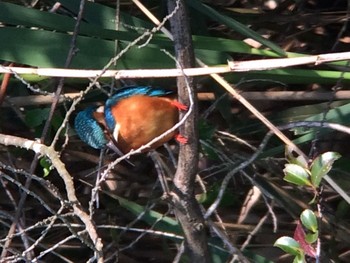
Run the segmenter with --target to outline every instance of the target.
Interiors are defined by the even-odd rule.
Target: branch
[[[33,151],[39,155],[43,155],[47,156],[50,160],[65,184],[69,205],[72,206],[75,215],[79,217],[84,224],[91,240],[92,240],[93,246],[97,255],[98,262],[103,262],[102,251],[103,246],[101,240],[98,235],[95,226],[91,220],[89,216],[81,207],[81,205],[75,194],[74,184],[71,176],[66,169],[64,163],[60,159],[58,154],[53,148],[34,141],[14,136],[8,135],[0,134],[0,144],[7,146],[14,146],[23,148],[28,149]]]
[[[64,78],[62,77],[58,80],[58,84],[55,92],[55,96],[53,101],[51,105],[49,114],[45,122],[40,138],[40,142],[45,143],[47,136],[48,131],[56,108],[58,104],[60,96],[63,90],[64,82]],[[78,16],[75,25],[70,45],[70,48],[66,60],[64,67],[68,68],[72,60],[75,53],[76,45],[76,41],[81,21],[83,16],[83,12],[85,4],[85,0],[80,0],[80,4]],[[27,197],[27,193],[23,192],[20,197],[15,216],[15,218],[9,230],[7,235],[10,236],[14,233],[17,225],[19,221]],[[34,173],[38,163],[39,154],[36,152],[31,164],[30,173]],[[5,257],[7,253],[7,248],[9,248],[12,241],[9,237],[1,253],[1,258]],[[29,189],[31,182],[31,177],[26,177],[25,187]],[[101,254],[102,252],[102,246],[101,248]]]
[[[290,58],[267,59],[244,61],[229,61],[227,65],[211,67],[206,66],[195,68],[193,66],[186,67],[182,70],[178,69],[147,69],[125,70],[95,70],[77,69],[55,68],[39,68],[17,67],[7,67],[0,65],[0,73],[19,74],[29,74],[47,77],[83,78],[93,78],[97,76],[104,77],[113,77],[116,79],[139,78],[159,78],[178,77],[183,75],[183,71],[188,76],[196,76],[227,73],[238,72],[261,71],[288,67],[300,65],[305,65],[309,64],[318,65],[325,63],[347,60],[350,60],[350,52],[343,52],[339,53],[321,54],[313,56],[306,56]]]
[[[197,116],[198,118],[197,98],[194,94],[194,79],[187,76],[182,76],[177,78],[178,94],[180,102],[190,106],[185,122],[180,128],[180,133],[189,139],[187,143],[180,146],[178,166],[174,179],[174,185],[173,200],[175,213],[183,229],[185,236],[185,248],[193,262],[211,262],[211,258],[208,250],[206,230],[203,216],[194,195],[195,179],[197,174],[198,154],[199,156],[198,143],[198,133]],[[190,31],[184,0],[168,0],[168,13],[173,15],[170,19],[171,30],[173,34],[177,64],[177,68],[181,70],[183,74],[187,74],[182,71],[183,68],[188,68],[194,66],[194,56]],[[174,14],[174,10],[177,10]]]
[[[244,91],[240,92],[240,95],[249,100],[253,100],[260,101],[258,100],[269,101],[328,101],[333,98],[335,100],[350,100],[350,90],[340,90],[335,93],[332,91]],[[29,96],[19,96],[8,98],[7,97],[5,101],[0,107],[7,107],[14,106],[18,107],[51,104],[54,98],[49,95],[31,95]],[[217,99],[216,94],[209,92],[198,92],[197,95],[199,101],[213,101]],[[80,97],[82,93],[66,93],[60,96],[59,103],[61,103]]]

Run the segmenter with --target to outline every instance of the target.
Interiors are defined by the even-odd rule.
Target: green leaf
[[[285,56],[286,54],[284,50],[275,44],[260,35],[248,27],[235,20],[228,16],[222,14],[218,12],[214,9],[209,6],[204,4],[197,0],[187,1],[190,6],[214,20],[224,24],[238,32],[243,35],[253,39],[264,45],[274,51],[281,56]]]
[[[305,235],[305,239],[307,243],[308,242],[310,244],[315,243],[318,238],[318,233],[320,232],[316,231],[315,233],[309,233]]]
[[[198,199],[198,202],[204,205],[208,205],[208,206],[214,202],[219,192],[221,185],[221,184],[214,182],[211,186],[210,184],[208,191],[204,193],[197,195],[196,196],[197,201]],[[225,191],[220,202],[220,207],[224,207],[231,206],[236,203],[238,202],[236,195],[231,191]]]
[[[83,20],[88,22],[89,24],[93,24],[98,26],[102,28],[111,29],[115,29],[115,8],[108,7],[108,6],[89,1],[85,3]],[[124,30],[124,24],[134,28],[144,28],[151,29],[154,25],[151,23],[129,15],[123,12],[120,12],[120,18],[122,22],[119,27]],[[78,14],[79,10],[80,2],[78,1],[67,0],[63,0],[59,2],[65,9],[70,10],[73,14]],[[54,0],[49,0],[53,4],[57,2]]]
[[[43,174],[44,172],[43,177],[44,177],[48,176],[50,172],[52,169],[52,164],[49,158],[45,157],[42,157],[40,160],[40,164],[43,169]]]
[[[65,62],[71,40],[70,34],[54,32],[43,30],[33,30],[25,28],[4,27],[0,28],[0,34],[9,41],[0,41],[0,59],[41,67],[63,67]],[[72,62],[71,67],[76,68],[102,68],[109,62],[114,53],[115,45],[115,40],[110,40],[100,39],[95,37],[77,36],[77,52]],[[118,68],[144,68],[146,64],[148,68],[153,68],[174,67],[174,61],[158,48],[151,48],[152,44],[141,49],[136,46],[131,48],[117,63]],[[126,43],[120,42],[120,49],[126,48]]]
[[[302,254],[302,251],[299,244],[296,240],[292,238],[287,236],[283,236],[283,237],[278,238],[274,244],[275,247],[278,247],[287,253],[292,255],[297,256]]]
[[[305,259],[305,255],[303,254],[299,254],[301,255],[296,256],[293,261],[293,263],[305,263],[306,262]]]
[[[316,216],[312,210],[308,209],[306,209],[301,213],[300,218],[303,225],[305,227],[309,230],[310,230],[315,233],[318,229],[318,224]]]
[[[284,69],[275,69],[262,71],[240,72],[236,72],[232,75],[232,79],[228,78],[229,82],[233,80],[238,81],[244,77],[245,80],[267,79],[276,81],[280,81],[284,83],[306,84],[308,82],[316,82],[322,84],[334,84],[341,74],[341,71],[319,70],[313,70],[299,69],[288,68]],[[345,83],[349,83],[350,77],[350,72],[344,72],[344,79]]]
[[[289,163],[298,165],[306,169],[308,168],[308,163],[307,159],[303,156],[300,155],[300,156],[295,157],[293,154],[294,149],[291,147],[287,145],[285,149],[285,153],[286,159],[287,159]]]
[[[145,212],[146,208],[134,202],[110,193],[108,192],[104,192],[109,196],[119,201],[120,206],[126,209],[138,218],[142,214],[143,216],[139,219],[154,227],[153,229],[161,231],[170,232],[179,235],[183,233],[181,228],[176,220],[175,220],[170,217],[164,216],[164,214],[159,213],[153,210],[150,210]],[[175,241],[179,239],[174,238]]]
[[[304,185],[310,186],[312,185],[309,179],[308,180],[309,176],[308,170],[296,164],[286,164],[284,169],[283,171],[285,175],[285,176],[283,179],[288,182],[301,186],[306,186]]]
[[[321,181],[324,176],[331,170],[333,163],[341,157],[340,153],[334,152],[326,152],[317,157],[313,162],[311,166],[311,179],[312,183],[315,187],[319,187]]]
[[[46,120],[47,120],[49,114],[50,108],[45,108],[43,109],[35,109],[27,111],[25,115],[25,121],[28,126],[29,127],[34,128],[39,126]]]

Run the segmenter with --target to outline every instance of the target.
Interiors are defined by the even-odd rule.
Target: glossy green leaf
[[[305,263],[306,261],[305,262],[305,257],[302,253],[301,255],[296,256],[293,261],[293,263]]]
[[[197,201],[202,204],[205,206],[210,206],[215,200],[220,190],[221,184],[217,183],[214,183],[208,187],[207,192],[197,195],[196,196]],[[231,206],[236,203],[238,202],[237,197],[235,194],[230,191],[225,191],[220,202],[220,206],[218,207],[226,207]]]
[[[295,157],[293,153],[294,151],[291,147],[287,145],[285,149],[285,156],[287,160],[289,163],[298,165],[306,169],[308,168],[308,162],[305,157],[300,155],[296,157]]]
[[[10,3],[0,2],[0,21],[9,25],[18,25],[30,28],[31,27],[39,27],[39,28],[56,30],[64,32],[69,31],[73,31],[76,22],[73,18],[53,13],[42,11],[32,8],[25,7]]]
[[[165,216],[162,214],[152,210],[145,212],[145,207],[133,202],[126,199],[113,194],[107,193],[110,196],[115,199],[119,201],[119,203],[121,206],[129,211],[137,217],[141,214],[143,214],[143,216],[139,219],[150,225],[154,225],[157,221],[157,223],[154,227],[154,229],[162,231],[170,232],[176,234],[182,234],[182,231],[177,221],[173,219],[170,217]]]
[[[74,28],[76,20],[70,17],[29,8],[9,3],[0,3],[0,21],[7,24],[14,25],[19,25],[27,27],[36,27],[48,30],[54,30],[60,32],[71,32]],[[80,23],[79,35],[91,36],[106,39],[113,40],[132,41],[142,34],[135,31],[116,31],[114,22],[107,26],[105,22],[86,23],[86,15],[93,20],[97,18],[99,13],[94,6],[93,14],[87,15],[88,7],[85,11],[85,19]],[[232,40],[206,36],[194,36],[193,39],[196,50],[197,49],[230,52],[249,53],[267,56],[274,56],[273,52],[264,50],[254,49],[249,46],[242,41]],[[157,33],[151,39],[150,44],[157,44],[163,47],[173,48],[173,42],[162,33]],[[115,18],[115,10],[95,3],[89,3],[104,9],[110,10],[101,12],[101,17],[112,22]],[[137,20],[137,23],[132,23],[131,26],[136,26],[145,29],[155,26],[142,20],[132,17]],[[71,6],[76,5],[77,1],[70,1],[64,1]],[[122,15],[121,20],[123,24],[128,23],[127,19]],[[113,15],[111,19],[105,17]]]
[[[341,71],[320,70],[302,69],[297,69],[289,68],[287,69],[277,69],[260,71],[242,72],[237,72],[228,79],[230,81],[240,81],[243,77],[246,81],[250,80],[263,79],[267,79],[271,81],[283,82],[284,83],[304,84],[311,83],[315,82],[321,84],[334,84],[340,77],[340,76],[344,77],[344,83],[350,83],[350,72],[346,72],[342,75]]]
[[[5,38],[12,41],[0,41],[0,59],[40,67],[63,67],[67,56],[71,40],[71,36],[67,34],[47,31],[43,30],[32,30],[24,28],[14,28],[4,27],[0,29],[0,34]],[[91,37],[77,36],[77,51],[71,64],[71,68],[79,68],[96,69],[103,68],[110,60],[114,55],[115,41],[104,40]],[[174,67],[174,61],[157,48],[151,48],[147,46],[141,49],[134,47],[124,54],[117,64],[117,68],[153,68]],[[127,44],[121,42],[120,46],[123,50]]]
[[[300,218],[303,225],[305,227],[309,230],[313,232],[316,232],[318,229],[318,224],[316,216],[312,210],[308,209],[306,209],[301,213]]]
[[[73,66],[86,65],[80,68],[101,68],[97,65],[105,64],[114,54],[115,40],[130,42],[141,34],[135,31],[115,31],[115,9],[95,3],[87,2],[84,19],[81,23],[79,33],[83,37],[91,37],[95,40],[99,39],[105,41],[87,41],[85,47],[79,48],[79,53],[85,56],[93,56],[87,63],[78,63],[79,58],[72,60],[78,62]],[[8,41],[3,41],[0,46],[0,59],[36,66],[44,67],[61,66],[67,54],[67,45],[72,37],[69,33],[66,41],[60,40],[56,42],[58,38],[53,38],[49,35],[33,33],[33,37],[26,35],[19,38],[23,31],[18,30],[11,36],[2,31],[2,36]],[[6,24],[15,25],[21,25],[32,29],[31,33],[37,31],[36,27],[64,34],[73,30],[76,21],[70,17],[7,3],[0,3],[0,21]],[[261,55],[273,57],[277,56],[275,52],[261,49],[253,49],[242,41],[231,40],[213,37],[193,36],[194,44],[196,54],[207,63],[213,65],[227,62],[225,52],[232,52]],[[252,73],[254,78],[262,78],[261,74],[273,79],[272,75],[279,76],[284,83],[289,82],[288,77],[293,84],[297,82],[304,83],[316,82],[318,83],[333,82],[344,72],[336,71],[321,71],[285,69],[250,73],[234,73],[234,77],[249,79]],[[119,68],[124,68],[130,65],[131,68],[152,68],[161,67],[158,57],[162,60],[165,56],[158,49],[163,48],[173,49],[172,42],[162,34],[155,34],[146,48],[155,48],[154,52],[144,48],[141,52],[132,51],[136,57],[131,61],[128,56],[135,57],[130,54],[126,55],[124,61],[129,61],[127,65],[122,62]],[[151,28],[153,25],[147,21],[121,13],[122,24],[126,24],[140,28]],[[60,3],[74,13],[78,10],[79,1],[64,0]],[[235,26],[247,33],[250,29],[243,25]],[[170,64],[165,63],[162,68],[175,66],[169,59],[165,58]],[[10,53],[12,45],[17,49],[16,56]],[[215,10],[198,2],[203,12],[207,7],[213,11]],[[342,76],[345,84],[350,75],[346,73]],[[232,21],[230,17],[222,15],[221,19]],[[43,47],[58,43],[48,50]],[[48,44],[45,40],[47,36],[53,40]],[[88,46],[94,49],[90,52],[85,52]],[[47,52],[58,54],[55,56],[47,56]],[[301,54],[291,54],[289,56],[300,56]],[[100,57],[101,61],[97,60],[98,64],[93,62]],[[95,58],[93,51],[98,51]],[[58,46],[64,50],[55,49]],[[40,43],[36,46],[33,41]],[[106,49],[106,42],[110,47]],[[254,32],[256,37],[260,35]],[[267,46],[271,47],[269,42]]]
[[[287,110],[285,116],[283,116],[283,122],[287,122],[300,120],[311,121],[321,121],[324,115],[325,103],[319,103],[321,104],[298,107]],[[350,103],[347,101],[343,101],[341,102],[336,102],[332,103],[332,109],[327,112],[327,119],[326,121],[338,123],[345,125],[350,125]],[[310,129],[310,132],[292,141],[297,145],[309,142],[315,138],[315,129]],[[265,152],[262,156],[272,156],[279,153],[283,152],[285,148],[284,146],[279,146]],[[331,129],[324,129],[318,128],[319,135],[323,135],[331,132]],[[248,128],[251,130],[260,130],[255,126],[252,125]],[[246,130],[242,129],[242,133]],[[281,116],[279,121],[281,121]]]
[[[324,114],[324,110],[328,107],[327,102],[324,103],[312,104],[295,107],[288,108],[280,112],[273,112],[270,116],[269,114],[269,119],[276,124],[283,124],[292,122],[297,121],[312,121],[314,116],[318,116],[320,114]],[[341,114],[349,114],[349,112],[346,108],[350,108],[349,101],[334,101],[329,107],[334,109],[328,112],[327,117],[333,117],[331,122],[335,122],[345,124],[347,119],[341,118],[340,114],[336,115],[333,110],[341,108]],[[237,134],[238,131],[241,134],[253,133],[259,132],[263,131],[261,122],[255,121],[247,121],[244,126],[234,130]],[[309,129],[308,133],[313,133],[316,129]],[[330,132],[329,128],[320,130],[318,131],[325,131]],[[285,150],[285,147],[282,148]],[[350,118],[349,121],[350,124]]]
[[[319,235],[318,234],[319,232],[317,231],[313,233],[309,233],[305,235],[305,238],[306,242],[309,242],[307,243],[312,244],[316,242],[317,240]]]
[[[192,36],[194,47],[197,51],[198,49],[205,50],[213,50],[225,52],[231,52],[247,54],[261,55],[262,56],[276,57],[276,53],[269,50],[266,50],[253,48],[246,44],[245,42],[241,41],[221,38],[217,37],[203,36],[197,36],[196,35]]]
[[[64,33],[73,31],[76,23],[76,20],[70,17],[66,16],[24,7],[13,4],[0,2],[0,21],[12,25],[20,25],[28,28],[35,27],[47,30]],[[127,32],[123,31],[117,31],[108,27],[104,28],[99,25],[90,24],[83,20],[80,25],[78,35],[89,36],[109,40],[132,41],[140,36],[140,32],[132,31]],[[160,44],[163,46],[173,47],[173,42],[163,35],[156,35],[151,39],[150,43]],[[34,31],[37,29],[33,28],[31,29]]]
[[[43,177],[47,177],[52,169],[52,164],[50,160],[46,157],[42,157],[39,162],[41,167],[42,167],[43,171]]]
[[[275,247],[278,247],[287,253],[295,256],[300,255],[302,252],[299,244],[296,240],[292,238],[287,236],[283,236],[283,237],[278,238],[274,244]]]
[[[311,184],[310,180],[309,179],[309,175],[308,171],[304,168],[298,165],[294,164],[286,164],[284,169],[283,171],[285,175],[285,176],[283,179],[288,182],[301,186],[310,186]]]
[[[315,187],[319,187],[321,181],[324,176],[331,170],[333,163],[341,157],[340,153],[334,152],[326,152],[317,157],[313,162],[311,166],[311,180],[313,184]]]
[[[214,9],[209,6],[204,4],[197,0],[192,0],[187,2],[190,6],[214,20],[224,24],[238,32],[243,35],[251,38],[259,42],[274,51],[281,56],[287,56],[284,50],[275,44],[268,40],[263,37],[248,27],[244,25],[230,17],[222,14],[218,12]]]
[[[115,20],[116,11],[115,8],[108,7],[108,6],[89,1],[85,3],[83,19],[89,23],[89,24],[93,24],[101,28],[110,29],[114,30],[116,25]],[[153,24],[151,23],[127,14],[123,12],[120,12],[120,19],[122,22],[120,26],[121,29],[126,29],[124,26],[125,24],[131,27],[142,29],[149,29],[153,27]],[[74,0],[63,0],[59,2],[64,8],[72,12],[72,13],[77,14],[79,10],[80,1]],[[53,4],[58,1],[52,0],[48,0]]]
[[[350,103],[346,103],[346,104],[335,106],[337,105],[331,106],[335,108],[328,111],[327,114],[327,121],[335,122],[339,123],[346,124],[350,123],[350,120],[346,119],[347,118],[345,117],[350,115]],[[319,113],[309,117],[304,120],[306,121],[319,121],[323,120],[324,113],[323,111]],[[349,101],[344,101],[347,102]]]

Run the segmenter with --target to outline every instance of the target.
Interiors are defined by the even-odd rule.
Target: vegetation
[[[176,89],[175,75],[159,77],[160,69],[173,69],[177,67],[170,27],[166,1],[142,1],[143,6],[136,0],[107,1],[51,0],[0,1],[0,68],[2,84],[0,90],[0,230],[1,262],[39,261],[50,262],[189,262],[185,248],[183,228],[175,217],[172,192],[179,148],[176,141],[149,154],[131,153],[121,157],[109,152],[101,152],[91,148],[78,139],[72,126],[77,111],[92,105],[101,105],[117,88],[127,85],[148,85]],[[348,16],[350,8],[346,1],[289,0],[275,1],[252,0],[213,1],[187,0],[187,7],[196,59],[196,74],[207,65],[209,69],[228,70],[220,76],[204,74],[195,77],[197,90],[199,139],[200,144],[197,180],[192,189],[203,213],[211,261],[219,262],[349,262],[349,161],[349,151],[350,93],[347,88],[350,78],[347,53],[307,65],[301,64],[291,67],[278,66],[264,70],[258,66],[276,63],[276,58],[287,59],[342,52],[349,50]],[[229,66],[252,60],[256,66],[237,72]],[[150,75],[141,77],[130,69],[157,69]],[[145,9],[154,15],[153,21]]]

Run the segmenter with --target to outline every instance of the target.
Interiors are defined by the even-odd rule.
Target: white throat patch
[[[119,123],[116,123],[113,133],[113,137],[116,142],[118,142],[119,131],[121,126],[120,125]]]

